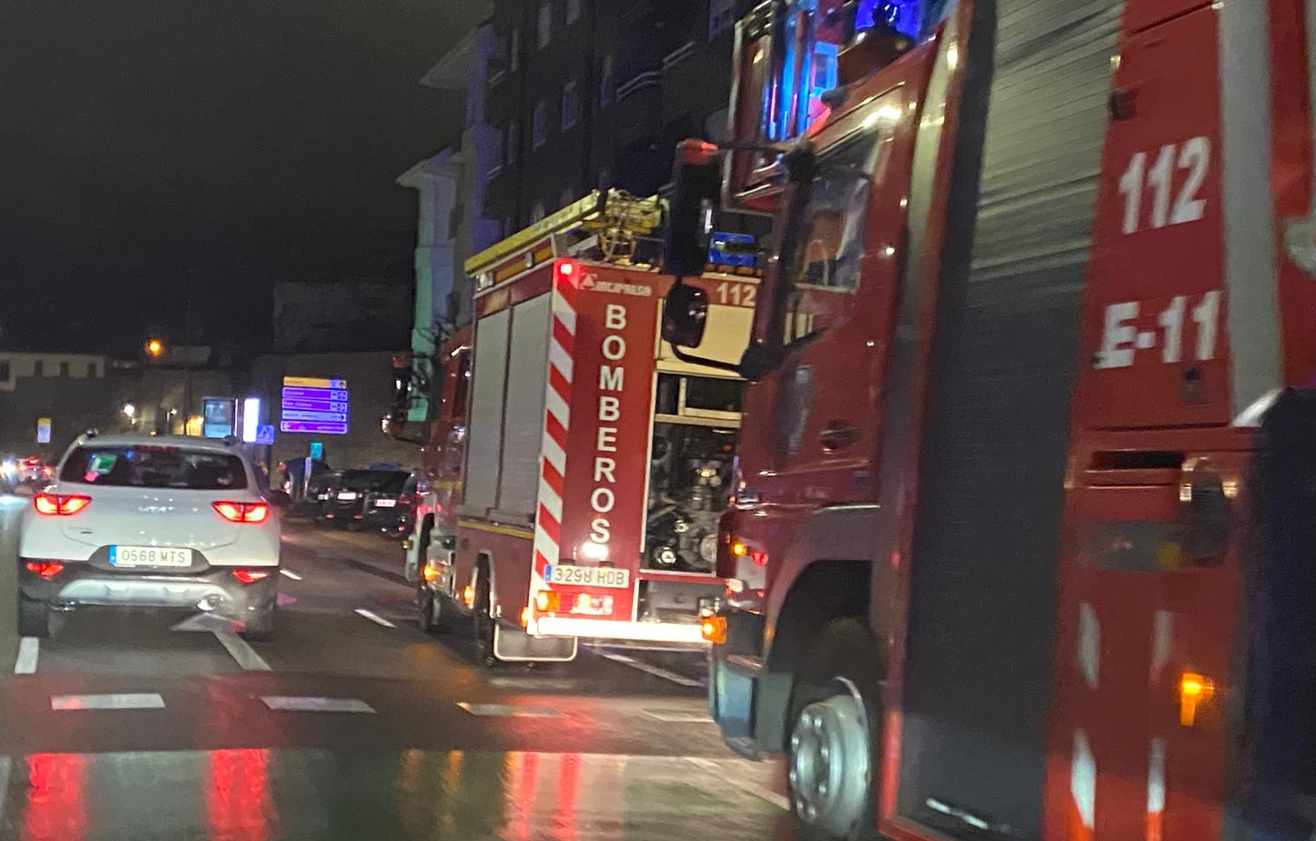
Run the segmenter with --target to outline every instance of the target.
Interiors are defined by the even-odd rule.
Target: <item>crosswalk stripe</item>
[[[165,702],[159,693],[115,693],[109,694],[60,695],[51,696],[51,709],[57,711],[150,709],[165,709]]]
[[[377,711],[366,702],[356,699],[303,696],[262,696],[261,699],[270,710],[277,711],[310,712],[336,712],[373,714]]]
[[[14,674],[34,674],[37,668],[39,653],[39,640],[34,637],[22,637],[20,643],[14,670]]]

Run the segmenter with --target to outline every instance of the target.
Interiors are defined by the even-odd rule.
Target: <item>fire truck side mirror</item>
[[[678,277],[702,275],[707,260],[708,246],[713,224],[713,213],[720,187],[719,149],[713,144],[698,140],[686,140],[678,144],[673,174],[674,191],[670,203],[664,254],[664,270]]]
[[[708,297],[705,289],[677,281],[670,289],[666,297],[663,313],[662,328],[663,338],[673,346],[696,347],[702,342],[708,313]]]

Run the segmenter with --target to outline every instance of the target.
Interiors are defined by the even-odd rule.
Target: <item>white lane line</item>
[[[156,693],[119,693],[113,694],[62,695],[51,696],[51,709],[57,711],[100,710],[151,709],[164,709],[165,705],[162,696]]]
[[[705,770],[717,775],[717,779],[722,780],[785,811],[790,812],[790,804],[787,797],[766,787],[744,779],[741,774],[731,773],[719,763],[705,759],[694,757],[685,757],[687,761]]]
[[[713,719],[704,713],[673,709],[644,709],[643,715],[660,721],[672,723],[712,723]]]
[[[0,827],[5,826],[4,816],[6,807],[11,770],[11,758],[8,756],[0,756]]]
[[[248,671],[271,671],[271,667],[243,638],[230,632],[215,631],[214,635],[243,670]]]
[[[303,576],[290,570],[285,568],[280,568],[280,574],[292,580],[297,581],[302,580]]]
[[[493,704],[458,702],[456,705],[472,715],[483,717],[512,717],[555,718],[560,717],[560,713],[552,709],[541,707],[499,704]]]
[[[262,696],[261,699],[270,710],[277,711],[310,712],[333,712],[373,714],[377,711],[367,703],[357,699],[304,696]]]
[[[392,622],[367,609],[357,608],[354,612],[358,615],[381,626],[389,628],[396,628],[397,626]]]
[[[639,661],[631,657],[613,652],[601,650],[594,650],[597,655],[632,668],[686,687],[697,687],[704,686],[701,682],[653,665]]]
[[[39,654],[39,639],[34,637],[21,637],[14,670],[14,674],[34,674],[37,669]]]

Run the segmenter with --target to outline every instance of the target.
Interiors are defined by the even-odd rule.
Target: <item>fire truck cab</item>
[[[1316,828],[1316,306],[1312,146],[1316,8],[1299,0],[1052,0],[857,3],[793,0],[763,3],[737,25],[733,142],[724,150],[689,140],[679,150],[668,269],[680,277],[701,250],[699,216],[712,200],[775,212],[775,239],[740,369],[749,385],[733,502],[724,519],[719,570],[731,586],[710,622],[710,708],[729,744],[749,757],[785,753],[792,807],[808,837],[921,839],[1304,839]],[[697,347],[704,296],[676,283],[663,334]]]

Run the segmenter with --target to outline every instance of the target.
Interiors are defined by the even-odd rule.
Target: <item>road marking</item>
[[[99,710],[150,709],[164,709],[165,705],[162,696],[156,693],[119,693],[113,694],[62,695],[51,696],[51,709],[58,711]]]
[[[193,616],[183,620],[171,627],[171,631],[192,632],[232,633],[237,623],[213,613],[199,613]]]
[[[685,757],[687,761],[705,770],[717,775],[717,779],[724,781],[785,811],[790,812],[790,803],[787,797],[761,785],[743,779],[737,773],[730,773],[720,763],[705,759],[694,757]]]
[[[11,758],[8,756],[0,756],[0,827],[5,826],[4,818],[10,778],[11,766]]]
[[[364,713],[373,715],[376,711],[368,703],[357,699],[304,696],[262,696],[262,700],[269,709],[275,711]]]
[[[367,609],[357,608],[354,612],[358,615],[381,626],[389,628],[396,628],[397,626],[392,622]]]
[[[550,718],[560,717],[560,713],[555,710],[547,708],[515,705],[457,702],[457,706],[472,715],[486,717],[517,717]]]
[[[280,568],[280,574],[294,581],[298,581],[302,580],[303,576],[285,568]]]
[[[34,674],[37,669],[39,653],[39,640],[34,637],[22,637],[20,643],[14,670],[14,674]]]
[[[644,715],[663,722],[680,723],[712,723],[713,719],[706,714],[676,709],[646,709],[642,711]]]
[[[215,631],[214,635],[243,670],[248,671],[271,671],[271,667],[243,638],[230,632]]]
[[[653,665],[639,661],[631,657],[613,652],[595,649],[594,654],[628,666],[635,669],[686,687],[697,687],[704,686],[701,682]]]

